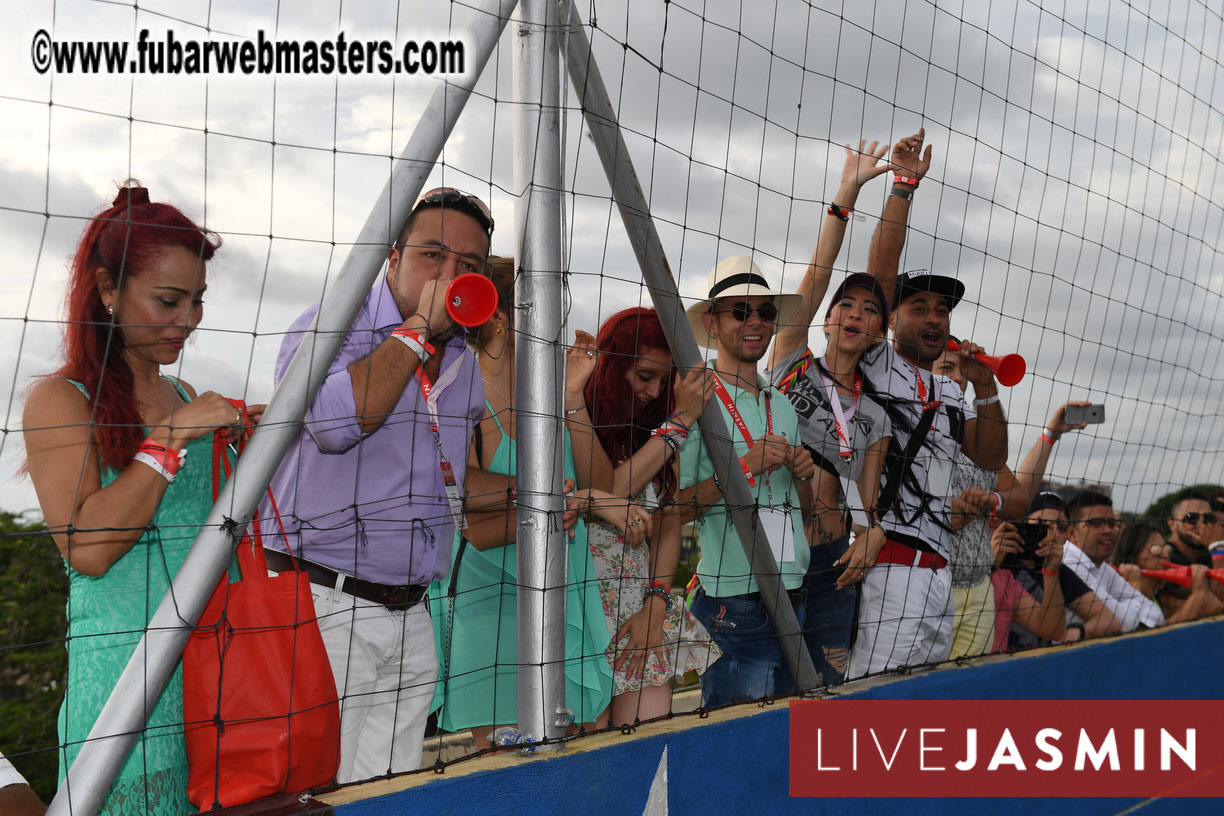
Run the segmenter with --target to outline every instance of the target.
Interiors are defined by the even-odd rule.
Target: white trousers
[[[433,629],[426,600],[405,611],[391,611],[381,605],[355,597],[332,587],[311,583],[311,590],[322,636],[331,663],[341,703],[341,754],[337,782],[345,783],[419,769],[424,732],[438,671]]]
[[[943,661],[948,658],[952,644],[953,624],[953,606],[950,571],[886,563],[871,567],[859,588],[859,613],[856,638],[852,651],[847,678],[852,679],[901,667]]]

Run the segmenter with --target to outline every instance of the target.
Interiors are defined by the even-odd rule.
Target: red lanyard
[[[754,445],[754,441],[738,409],[722,381],[717,374],[714,374],[714,389],[742,436],[748,448],[751,449]],[[773,431],[770,393],[766,390],[764,394],[766,413],[767,434],[772,435]],[[745,460],[741,458],[740,463],[749,484],[754,486],[757,482],[750,472]]]
[[[440,434],[439,424],[436,413],[429,401],[433,385],[424,368],[423,364],[419,364],[417,372],[419,379],[420,390],[424,398],[427,410],[430,414],[432,431],[436,439]],[[439,451],[441,454],[441,449],[439,446]]]
[[[862,377],[856,373],[854,377],[854,402],[848,412],[843,412],[840,399],[833,381],[826,376],[822,366],[819,371],[829,399],[834,417],[836,430],[839,437],[840,456],[847,459],[852,457],[853,453],[846,428],[850,419],[855,415],[862,389]]]
[[[912,363],[909,363],[915,374],[917,392],[919,397],[923,404],[923,411],[935,409],[941,405],[942,401],[938,399],[933,399],[928,402],[928,394],[926,386],[921,376],[921,373],[918,367]],[[936,386],[935,381],[933,376],[932,383],[932,390],[934,391]],[[932,396],[938,396],[933,393]]]
[[[463,510],[462,495],[453,472],[453,467],[447,459],[441,444],[439,419],[436,407],[430,400],[433,384],[424,369],[423,364],[419,364],[417,370],[421,392],[425,402],[426,409],[430,416],[432,436],[439,458],[439,464],[448,503],[457,530],[461,531],[467,528],[466,519]]]

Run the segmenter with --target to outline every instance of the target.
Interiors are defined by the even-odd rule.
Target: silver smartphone
[[[1094,404],[1086,406],[1068,405],[1065,410],[1065,420],[1068,425],[1089,424],[1099,424],[1105,422],[1105,406],[1101,404]]]

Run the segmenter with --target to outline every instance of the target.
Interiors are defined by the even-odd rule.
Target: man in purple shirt
[[[342,702],[339,782],[344,783],[418,768],[423,732],[438,670],[431,621],[423,598],[430,582],[448,575],[452,537],[463,515],[462,495],[506,494],[507,479],[466,467],[472,430],[484,410],[484,390],[477,363],[445,311],[444,296],[449,282],[460,273],[485,271],[494,220],[478,198],[446,187],[422,195],[388,255],[388,272],[367,297],[271,486],[291,545],[311,580],[316,611]],[[278,383],[319,310],[317,303],[297,319],[283,340],[275,370]],[[272,547],[284,547],[268,500],[261,508],[263,539]],[[293,568],[287,555],[268,551],[269,568],[278,572]]]

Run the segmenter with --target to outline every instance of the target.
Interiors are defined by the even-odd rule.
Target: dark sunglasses
[[[747,302],[739,302],[731,304],[720,304],[728,307],[727,311],[739,322],[745,322],[755,313],[763,322],[775,322],[779,314],[778,307],[771,302],[767,302],[755,308]]]
[[[494,221],[489,208],[481,199],[474,195],[454,188],[446,187],[438,187],[421,194],[413,208],[413,212],[426,205],[449,206],[460,210],[470,215],[476,219],[490,236],[494,229]]]
[[[1205,524],[1215,524],[1217,520],[1217,516],[1212,512],[1186,512],[1179,520],[1187,524],[1197,524],[1201,521]]]

